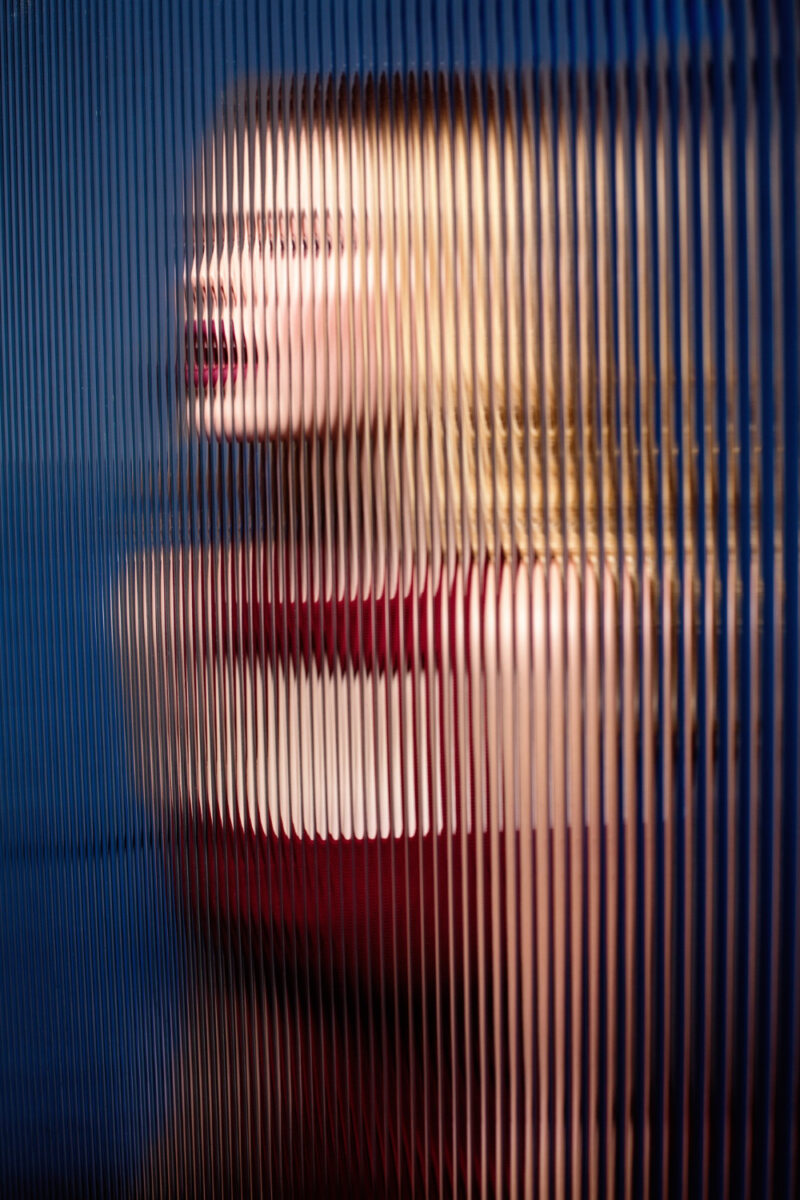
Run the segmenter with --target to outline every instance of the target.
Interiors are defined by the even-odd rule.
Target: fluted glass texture
[[[0,1191],[10,1194],[304,1195],[797,1194],[800,1145],[798,803],[800,342],[798,231],[800,19],[794,3],[379,4],[377,0],[208,6],[165,0],[104,4],[9,0],[0,19]]]

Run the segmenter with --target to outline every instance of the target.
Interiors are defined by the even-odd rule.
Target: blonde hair
[[[376,104],[378,159],[376,164],[382,213],[393,215],[381,249],[395,269],[394,310],[388,347],[391,387],[404,387],[406,405],[390,392],[391,411],[404,413],[402,441],[406,480],[412,491],[419,480],[425,531],[436,526],[443,545],[452,544],[462,553],[463,530],[474,554],[482,543],[490,555],[512,552],[512,541],[523,556],[528,550],[525,504],[517,502],[511,527],[512,496],[526,497],[525,426],[535,417],[528,446],[535,447],[538,419],[523,402],[535,392],[524,384],[522,346],[527,331],[518,263],[523,215],[515,189],[519,170],[511,120],[506,122],[501,146],[499,115],[492,104],[484,121],[478,88],[473,86],[467,95],[458,82],[425,76],[420,81],[395,79],[391,98],[387,87]],[[534,453],[529,462],[532,485],[538,474]]]
[[[419,500],[421,535],[463,552],[463,532],[473,552],[529,555],[531,540],[543,547],[538,376],[533,355],[536,341],[535,253],[532,124],[529,118],[516,125],[509,96],[501,123],[498,97],[491,93],[485,106],[478,84],[427,76],[346,83],[314,103],[313,120],[323,122],[323,139],[333,138],[332,121],[349,128],[337,176],[352,193],[339,200],[345,213],[352,207],[358,228],[371,227],[374,267],[382,281],[381,302],[389,307],[375,346],[379,402],[386,407],[375,428],[386,430],[388,482],[399,510],[398,488],[405,488],[407,501]],[[558,431],[555,386],[549,386],[550,428]],[[367,254],[359,262],[367,271]]]
[[[600,107],[591,147],[585,106],[577,103],[570,128],[564,111],[532,76],[496,85],[482,77],[425,73],[322,81],[302,78],[244,85],[234,106],[234,122],[267,116],[280,141],[262,158],[278,165],[301,198],[305,189],[340,217],[342,242],[334,257],[334,289],[338,286],[341,259],[371,284],[376,303],[362,308],[348,324],[351,354],[362,357],[363,375],[378,396],[364,407],[373,419],[356,421],[353,438],[346,414],[332,433],[346,433],[349,461],[374,490],[369,502],[395,535],[403,521],[415,549],[523,558],[579,553],[583,537],[588,558],[636,561],[636,496],[643,497],[645,555],[655,554],[652,379],[641,379],[643,455],[638,461],[634,445],[634,362],[631,264],[627,230],[639,175],[632,176],[624,153],[625,134]],[[651,371],[649,280],[639,278],[643,372]],[[641,271],[646,269],[646,209],[640,198],[636,229]],[[329,345],[326,387],[335,387],[337,347]],[[619,230],[616,261],[611,261],[611,217]],[[612,312],[619,315],[619,352],[615,352]],[[673,348],[664,347],[666,381]],[[637,124],[636,172],[641,150]]]

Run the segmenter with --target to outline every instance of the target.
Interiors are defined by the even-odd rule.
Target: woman
[[[642,194],[647,140],[638,116],[632,153],[625,103],[612,114],[599,91],[590,134],[586,82],[577,88],[572,131],[562,85],[426,76],[374,81],[248,80],[226,96],[204,146],[186,279],[184,393],[188,441],[174,477],[204,533],[127,569],[122,626],[131,637],[132,721],[150,725],[140,766],[171,830],[196,980],[188,1112],[197,1104],[206,1148],[184,1149],[198,1172],[244,1170],[244,1183],[284,1187],[427,1180],[445,1188],[468,1176],[498,1186],[579,1178],[583,1154],[593,1181],[599,1168],[598,1111],[632,1113],[632,1020],[617,1022],[634,1005],[634,924],[644,921],[646,1046],[651,1046],[657,745],[664,796],[673,793],[676,507],[670,328],[654,329],[649,256],[665,252],[670,206]],[[715,572],[713,557],[696,567],[691,537],[685,548],[684,662],[690,679],[695,656],[692,571]],[[636,916],[634,813],[642,814],[645,912]],[[662,425],[655,429],[655,362],[661,362]],[[163,729],[177,732],[175,754],[158,750]],[[627,1039],[624,1077],[616,1078],[618,1036]],[[610,1144],[607,1172],[631,1169]],[[693,770],[691,724],[680,769]],[[668,1019],[659,1026],[665,1062],[670,1057]],[[657,510],[662,515],[663,566],[656,553]],[[659,182],[667,171],[660,133],[656,153]]]

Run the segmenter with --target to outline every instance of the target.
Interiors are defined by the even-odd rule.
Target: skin
[[[310,133],[307,124],[278,132],[277,138],[254,136],[246,125],[241,136],[210,138],[205,169],[211,173],[210,210],[203,220],[209,234],[200,256],[195,255],[186,279],[192,313],[225,330],[229,347],[235,337],[241,368],[194,392],[194,424],[204,435],[231,438],[295,437],[350,429],[353,418],[361,428],[367,398],[374,419],[377,397],[375,304],[379,286],[386,320],[386,265],[378,262],[377,248],[360,234],[371,225],[350,206],[351,222],[344,221],[350,184],[336,164],[346,160],[341,129],[336,135],[315,122]],[[242,347],[247,344],[247,370],[241,370]]]

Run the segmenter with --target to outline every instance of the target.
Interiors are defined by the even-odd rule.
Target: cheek
[[[276,332],[280,356],[288,354],[288,342],[290,319],[288,296],[284,288],[280,288],[276,294],[273,310],[275,315]]]
[[[290,294],[289,299],[291,318],[292,344],[292,354],[299,357],[301,351],[300,338],[305,329],[305,307],[306,303],[305,292],[301,290],[300,272],[293,272],[290,281]]]
[[[278,425],[277,381],[277,332],[275,296],[274,292],[267,302],[264,321],[265,341],[262,358],[263,366],[260,366],[263,382],[262,386],[266,394],[266,404],[268,420],[268,429],[273,436],[277,433]]]
[[[321,348],[324,352],[326,303],[324,295],[320,289],[320,284],[318,279],[315,284],[317,289],[314,300],[314,334],[317,351],[318,356]]]
[[[303,334],[305,353],[309,352],[312,345],[315,331],[315,296],[314,291],[315,283],[311,271],[303,271],[303,295],[302,299],[303,313]]]
[[[265,301],[264,320],[264,325],[268,347],[271,352],[274,348],[276,335],[276,314],[277,310],[276,303],[276,298],[273,290],[272,294],[268,296]]]
[[[320,369],[324,367],[327,349],[326,334],[326,307],[324,297],[317,293],[314,300],[313,313],[313,328],[312,332],[313,344],[317,362],[318,388],[323,386],[323,376]]]
[[[351,310],[352,298],[349,281],[347,274],[343,271],[340,276],[338,294],[336,298],[340,314],[341,344],[341,354],[349,363],[350,353],[350,338],[353,314]]]
[[[361,281],[359,272],[353,282],[352,299],[355,365],[355,393],[357,419],[360,424],[363,407],[364,375],[366,365],[364,335]]]
[[[346,405],[349,399],[349,393],[351,374],[351,339],[352,317],[350,309],[350,298],[343,288],[341,296],[341,303],[339,309],[338,352],[341,368],[343,397]]]
[[[329,296],[326,306],[327,318],[327,344],[328,378],[332,396],[336,395],[337,381],[337,367],[339,358],[338,347],[338,340],[339,334],[337,318],[338,309],[332,297]]]
[[[368,308],[368,321],[369,357],[370,366],[369,377],[369,412],[370,420],[374,422],[376,414],[378,372],[377,343],[381,335],[380,328],[381,314],[375,312],[375,303],[374,290],[371,277],[368,282],[367,304]]]

